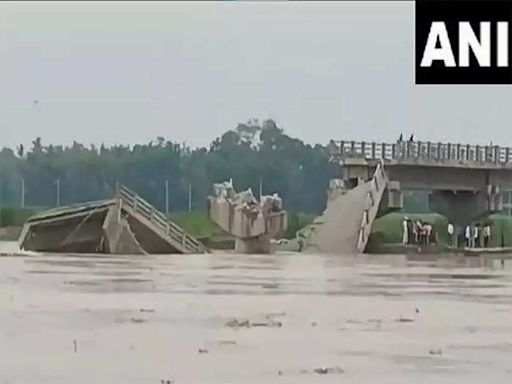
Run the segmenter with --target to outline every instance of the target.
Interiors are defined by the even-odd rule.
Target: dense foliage
[[[160,137],[150,143],[131,146],[85,146],[75,141],[72,146],[45,145],[40,138],[35,139],[28,151],[20,145],[17,149],[3,148],[0,152],[0,205],[20,206],[23,181],[25,188],[25,206],[51,207],[56,205],[58,184],[60,184],[60,205],[102,199],[111,196],[117,182],[127,185],[163,211],[165,207],[165,180],[169,184],[171,212],[188,210],[189,186],[191,190],[192,210],[205,209],[207,195],[211,193],[213,183],[232,179],[236,190],[251,188],[257,196],[261,182],[263,194],[268,194],[276,192],[283,198],[286,209],[301,212],[318,213],[324,208],[329,176],[328,155],[326,147],[319,145],[311,146],[288,136],[271,120],[260,122],[253,120],[226,133],[214,140],[208,148],[190,149]]]
[[[11,207],[0,207],[0,228],[7,226],[22,226],[26,219],[33,215],[39,211],[37,209],[33,209],[27,208],[26,209]]]

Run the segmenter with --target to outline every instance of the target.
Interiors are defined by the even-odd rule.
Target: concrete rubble
[[[255,197],[250,188],[241,192],[235,192],[231,179],[229,182],[218,183],[213,185],[214,195],[208,198],[208,216],[223,229],[235,237],[235,251],[239,253],[269,253],[273,252],[271,240],[279,236],[287,228],[287,217],[283,207],[282,199],[276,194],[268,196],[261,196],[259,202]]]

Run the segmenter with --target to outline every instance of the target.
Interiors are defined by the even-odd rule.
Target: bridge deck
[[[328,204],[322,216],[316,219],[310,231],[311,235],[306,241],[306,250],[314,252],[345,254],[364,253],[367,247],[373,223],[377,216],[382,199],[389,182],[382,163],[379,163],[371,179],[333,198]]]
[[[146,226],[150,227],[181,253],[206,253],[208,249],[194,237],[186,232],[179,226],[170,220],[153,206],[141,197],[126,187],[120,186],[118,189],[118,197],[121,202],[122,209],[126,211],[136,218]]]
[[[28,219],[20,236],[19,240],[20,248],[35,251],[58,251],[61,247],[63,236],[67,241],[67,248],[61,248],[66,250],[73,249],[72,241],[78,244],[79,240],[82,245],[77,245],[78,252],[96,252],[105,236],[101,229],[106,219],[108,212],[114,209],[116,217],[121,213],[132,225],[131,231],[144,250],[148,253],[204,253],[209,252],[200,242],[172,221],[141,197],[129,189],[123,186],[118,186],[115,198],[60,207],[43,212]],[[117,223],[122,222],[115,219]]]
[[[332,161],[341,161],[345,163],[361,161],[370,161],[384,160],[386,164],[414,165],[481,168],[490,169],[512,169],[512,149],[507,147],[470,145],[466,144],[400,141],[392,144],[386,143],[347,141],[331,141],[329,148]]]

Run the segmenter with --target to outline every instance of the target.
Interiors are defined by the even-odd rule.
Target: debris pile
[[[223,229],[235,237],[235,251],[242,253],[271,253],[272,240],[279,236],[287,227],[286,214],[283,210],[283,202],[277,193],[270,195],[260,196],[259,202],[250,188],[238,193],[234,189],[232,179],[226,182],[213,184],[214,196],[209,196],[208,213],[209,217]]]

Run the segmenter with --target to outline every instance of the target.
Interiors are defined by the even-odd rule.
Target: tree
[[[214,139],[207,148],[192,149],[185,145],[159,137],[149,143],[130,146],[117,145],[108,147],[102,143],[98,150],[93,144],[87,147],[76,141],[70,146],[44,145],[39,137],[32,142],[32,147],[26,152],[22,146],[18,147],[17,156],[9,149],[0,150],[0,204],[13,204],[19,200],[19,184],[23,177],[27,183],[27,205],[51,206],[55,204],[55,180],[60,179],[62,204],[68,204],[111,197],[117,182],[127,185],[160,209],[165,207],[165,181],[169,182],[172,210],[186,210],[188,203],[188,187],[190,182],[193,190],[193,207],[197,209],[205,208],[207,195],[212,192],[212,184],[233,178],[236,190],[250,188],[257,192],[261,179],[264,194],[279,192],[287,209],[318,214],[324,207],[330,171],[327,148],[321,145],[310,146],[285,134],[275,121],[268,119],[261,122],[253,119]]]

